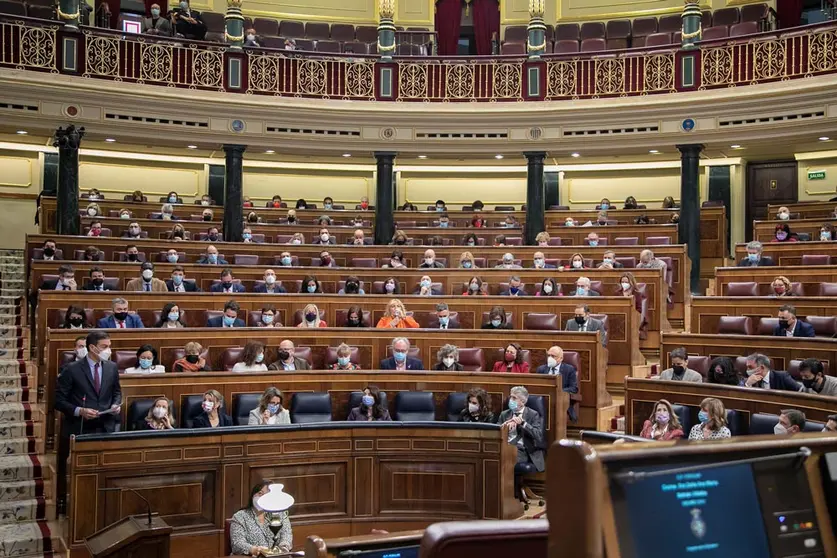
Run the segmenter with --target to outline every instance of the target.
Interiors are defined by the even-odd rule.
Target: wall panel
[[[518,206],[526,202],[526,173],[514,174],[497,173],[467,174],[446,174],[408,173],[404,172],[399,180],[398,202],[399,206],[408,200],[423,209],[426,205],[433,205],[438,198],[444,200],[449,207],[459,208],[462,204],[469,204],[478,199],[484,202],[487,207],[496,204],[512,204]]]
[[[665,197],[670,195],[679,200],[680,188],[680,168],[664,168],[662,169],[634,169],[599,171],[565,171],[561,185],[561,200],[564,205],[568,205],[573,209],[593,209],[605,196],[620,209],[628,196],[634,196],[639,204],[644,204],[651,208],[658,208]]]
[[[245,167],[243,177],[244,193],[254,201],[265,201],[271,199],[273,195],[278,194],[291,206],[296,199],[301,198],[317,203],[318,207],[322,207],[321,201],[326,195],[331,196],[336,204],[349,203],[352,209],[362,196],[373,197],[375,186],[372,173],[363,173],[316,171],[306,172],[302,171],[284,172],[279,169],[268,169]]]
[[[832,157],[819,159],[799,160],[798,165],[798,201],[825,201],[829,200],[835,196],[835,184],[837,184],[837,153]],[[827,177],[823,180],[808,180],[808,173],[811,171],[825,171]]]
[[[157,161],[142,161],[127,159],[98,158],[81,156],[79,163],[79,182],[82,189],[98,188],[107,198],[117,199],[136,190],[141,190],[147,196],[149,201],[157,201],[159,197],[167,195],[171,191],[177,191],[188,205],[206,190],[207,175],[204,164],[168,163]]]

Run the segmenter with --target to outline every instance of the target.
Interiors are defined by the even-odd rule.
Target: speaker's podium
[[[95,533],[85,540],[85,544],[92,558],[118,557],[123,558],[168,558],[170,554],[170,541],[172,529],[158,514],[154,513],[150,518],[145,514],[126,517]]]

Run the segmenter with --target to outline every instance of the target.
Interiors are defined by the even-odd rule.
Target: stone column
[[[697,43],[702,39],[702,14],[700,5],[695,0],[686,0],[682,16],[681,44],[682,48],[688,50],[697,48]]]
[[[227,9],[225,17],[225,38],[231,49],[236,50],[241,50],[245,39],[244,19],[241,9],[242,0],[227,0]]]
[[[546,52],[546,25],[543,18],[545,9],[545,0],[530,0],[529,5],[530,21],[527,28],[528,35],[527,40],[527,51],[530,59],[536,59]]]
[[[690,289],[692,294],[700,295],[700,260],[701,256],[700,243],[700,206],[699,183],[699,164],[700,154],[704,146],[700,144],[676,145],[681,154],[681,170],[680,215],[678,231],[678,243],[687,245],[687,254],[691,262]]]
[[[376,245],[386,245],[390,243],[395,232],[394,219],[394,202],[393,171],[396,152],[374,152],[377,163],[377,170],[375,216],[374,241]]]
[[[529,245],[536,245],[536,235],[545,230],[544,179],[544,166],[545,152],[525,152],[524,155],[527,159],[527,188],[525,234],[525,243]]]
[[[57,235],[80,235],[79,194],[78,150],[85,132],[83,127],[77,128],[72,124],[65,129],[60,127],[55,132],[53,145],[59,149],[59,155],[57,201]]]
[[[243,220],[243,156],[246,146],[242,145],[223,145],[226,156],[226,165],[224,207],[223,228],[223,237],[226,242],[242,242]]]
[[[378,8],[379,14],[378,37],[377,51],[383,60],[390,61],[396,50],[396,28],[393,21],[395,6],[395,0],[379,0]]]

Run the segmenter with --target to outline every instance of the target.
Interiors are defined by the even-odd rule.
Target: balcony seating
[[[506,42],[502,46],[502,50],[501,54],[508,55],[526,55],[526,48],[525,43]]]
[[[713,26],[731,26],[740,22],[740,13],[737,7],[733,7],[731,8],[723,8],[714,11],[713,18]]]
[[[645,39],[645,45],[643,46],[649,47],[666,46],[672,44],[671,33],[665,33],[661,32],[659,33],[655,33],[648,35]]]
[[[309,39],[295,39],[296,45],[296,50],[308,52],[312,52],[316,51],[316,45],[314,41]],[[309,204],[308,208],[312,208],[311,204]]]
[[[818,337],[825,337],[832,338],[837,337],[837,317],[831,316],[807,316],[804,320],[814,327],[815,335]]]
[[[527,26],[516,25],[507,27],[504,34],[503,41],[508,42],[521,43],[525,44],[528,38]]]
[[[9,0],[2,0],[0,3],[0,13],[4,14],[20,16],[26,17],[27,13],[26,6],[20,2]]]
[[[552,313],[527,313],[524,317],[524,329],[528,330],[551,331],[557,331],[561,330],[557,315]]]
[[[726,26],[716,26],[708,29],[703,30],[702,41],[706,41],[720,39],[729,37],[729,28]]]
[[[328,23],[316,22],[306,22],[304,26],[305,32],[305,37],[309,39],[320,40],[325,40],[330,39],[330,27]]]
[[[603,38],[591,38],[582,40],[580,52],[594,52],[605,51],[607,47],[606,44],[606,40]]]
[[[630,20],[609,20],[606,24],[607,49],[610,50],[628,48],[631,37],[631,24]]]
[[[581,25],[580,32],[580,37],[582,41],[595,38],[598,39],[606,39],[606,30],[604,22],[586,22]]]
[[[359,54],[365,55],[369,53],[369,45],[358,41],[350,41],[344,43],[342,52],[346,53],[350,53]]]
[[[221,13],[209,12],[202,12],[202,19],[207,28],[207,32],[219,33],[223,33],[225,29],[225,15]],[[160,202],[167,202],[167,198],[162,198]],[[183,203],[181,199],[178,203]]]
[[[342,24],[336,23],[331,25],[331,39],[342,42],[350,42],[355,41],[355,29],[353,25],[349,24]]]
[[[305,37],[305,27],[303,22],[290,20],[283,20],[279,26],[278,33],[273,33],[286,38],[300,39]]]
[[[580,41],[580,28],[578,24],[558,24],[555,29],[555,41],[570,40]]]
[[[749,335],[753,334],[752,318],[743,316],[721,316],[719,320],[718,329],[718,334]]]
[[[708,10],[702,11],[701,23],[702,29],[706,29],[713,26],[713,15],[712,11]]]
[[[752,4],[748,5],[745,5],[740,8],[740,22],[755,22],[759,23],[768,16],[768,8],[767,4]]]
[[[658,32],[658,22],[656,18],[652,17],[648,17],[644,18],[638,18],[633,21],[632,36],[632,47],[640,47],[647,46],[647,37]]]
[[[673,33],[682,29],[682,16],[679,14],[670,15],[663,16],[659,19],[658,28],[658,32],[663,33]]]
[[[754,21],[745,22],[736,24],[730,27],[730,37],[735,37],[747,35],[754,34],[759,32],[759,23]]]
[[[355,40],[366,43],[370,43],[377,42],[378,36],[377,26],[359,26],[355,28]]]
[[[340,53],[342,49],[341,50],[341,45],[338,41],[330,40],[318,40],[316,43],[316,48],[317,52],[336,53]]]

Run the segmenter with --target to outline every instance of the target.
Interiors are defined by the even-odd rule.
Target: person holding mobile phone
[[[289,411],[283,408],[283,394],[278,388],[271,386],[266,389],[260,399],[259,406],[251,411],[248,418],[248,425],[267,425],[290,424],[290,418]]]

